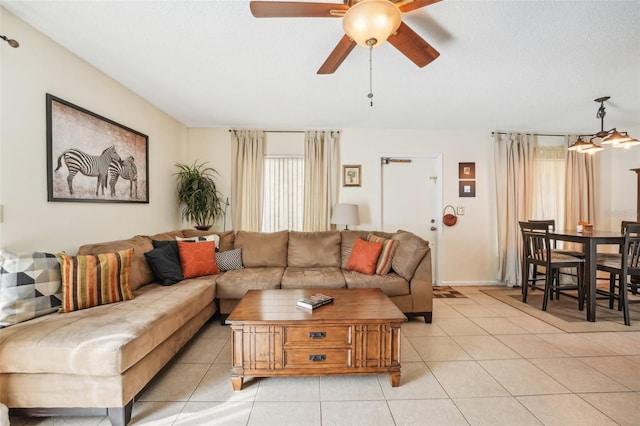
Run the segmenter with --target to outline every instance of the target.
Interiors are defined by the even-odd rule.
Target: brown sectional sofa
[[[426,322],[431,322],[432,308],[431,258],[428,243],[411,233],[400,231],[394,234],[374,232],[375,234],[401,241],[392,262],[393,270],[389,274],[369,276],[345,269],[355,238],[367,238],[367,231],[334,231],[311,233],[285,231],[273,233],[227,232],[220,234],[219,247],[221,251],[241,248],[244,268],[185,280],[170,286],[156,284],[144,254],[153,249],[152,240],[171,240],[208,234],[197,230],[183,230],[105,243],[83,245],[77,254],[98,254],[133,248],[130,283],[135,296],[133,300],[67,313],[54,313],[0,329],[0,401],[18,413],[37,416],[54,415],[98,415],[107,413],[113,425],[126,424],[130,418],[134,399],[163,367],[219,309],[224,319],[247,290],[263,288],[341,288],[380,287],[407,316],[424,316]]]

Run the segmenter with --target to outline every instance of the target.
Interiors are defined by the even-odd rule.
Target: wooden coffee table
[[[407,318],[380,289],[299,289],[287,290],[249,290],[225,321],[232,328],[232,385],[234,390],[241,390],[244,377],[339,375],[388,373],[392,387],[399,386],[401,377],[400,354],[400,326]],[[334,297],[334,302],[311,311],[296,306],[297,299],[319,292]]]

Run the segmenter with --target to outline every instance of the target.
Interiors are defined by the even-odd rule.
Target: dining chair
[[[566,249],[557,249],[557,241],[552,239],[552,250],[557,253],[565,254],[581,258],[585,257],[584,253],[581,251]],[[555,219],[529,219],[528,222],[531,223],[538,223],[547,224],[550,231],[555,231],[556,227]],[[539,280],[544,280],[544,273],[538,272],[536,264],[533,267],[533,275],[534,279]],[[577,279],[577,275],[568,272],[560,271],[559,274],[566,276],[570,276]],[[557,289],[555,296],[559,298],[560,293]],[[551,293],[551,299],[553,300],[555,294]],[[534,289],[536,287],[531,287]]]
[[[630,277],[640,275],[640,224],[636,223],[630,223],[625,228],[624,241],[619,258],[611,257],[602,259],[597,261],[597,269],[609,273],[609,290],[597,289],[597,294],[609,299],[609,308],[613,310],[614,300],[618,300],[618,310],[622,310],[625,325],[630,326],[629,305],[629,282]]]
[[[545,223],[535,223],[530,222],[519,222],[523,240],[523,282],[522,301],[526,304],[529,286],[536,287],[535,275],[529,280],[529,267],[545,267],[544,292],[542,310],[546,311],[549,299],[553,292],[560,292],[571,297],[576,297],[572,294],[565,293],[566,290],[577,290],[578,308],[584,310],[584,258],[574,256],[553,250],[553,244],[549,234],[549,225]],[[577,284],[572,283],[566,284],[560,282],[560,268],[576,268]]]
[[[640,275],[630,275],[628,283],[629,289],[633,295],[637,295],[640,288]],[[623,246],[620,246],[618,253],[605,252],[601,252],[597,253],[597,261],[603,261],[607,259],[620,259]],[[640,222],[636,221],[627,221],[623,220],[621,223],[620,232],[624,235],[627,226],[631,224],[640,224]]]

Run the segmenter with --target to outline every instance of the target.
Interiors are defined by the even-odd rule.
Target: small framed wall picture
[[[463,162],[459,163],[459,179],[463,180],[466,179],[475,179],[475,163],[473,162]]]
[[[476,182],[474,181],[461,181],[463,180],[459,181],[459,197],[475,197],[476,195]]]
[[[361,165],[343,165],[343,187],[360,187],[362,178],[361,173]]]

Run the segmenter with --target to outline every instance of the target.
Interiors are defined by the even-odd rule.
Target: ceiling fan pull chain
[[[369,67],[370,87],[370,91],[368,95],[368,97],[370,100],[370,104],[371,108],[373,106],[372,79],[372,54],[373,44],[369,44]]]

